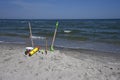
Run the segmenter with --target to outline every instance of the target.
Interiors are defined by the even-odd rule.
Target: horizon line
[[[68,19],[66,18],[61,19],[63,18],[59,19],[60,18],[56,19],[58,18],[54,19],[56,18],[52,19],[53,18],[49,19],[50,18],[46,19],[34,18],[27,18],[25,19],[28,20],[32,19],[37,20],[80,20],[80,19],[79,19],[72,18],[74,19],[71,18]],[[120,18],[82,18],[81,17],[81,21],[83,19],[120,19]],[[18,20],[22,19],[21,20],[26,18],[1,18],[3,19],[0,20],[5,19],[20,19]]]

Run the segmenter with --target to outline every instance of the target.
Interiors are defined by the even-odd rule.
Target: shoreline
[[[114,58],[118,60],[120,60],[119,56],[120,58],[120,52],[117,53],[109,52],[100,51],[87,49],[76,49],[70,48],[56,47],[55,45],[55,50],[60,50],[60,52],[68,52],[68,53],[66,53],[64,54],[70,55],[68,54],[73,55],[75,55],[69,53],[69,52],[74,52],[77,54],[74,54],[77,55],[82,54],[94,56],[98,57],[96,56],[105,57],[110,57]],[[25,44],[11,43],[0,43],[0,47],[1,49],[4,45],[5,47],[8,46],[12,46],[13,47],[18,46],[24,48],[25,51],[25,47],[30,46],[29,44]],[[44,47],[43,45],[41,49],[45,49],[45,45]],[[48,47],[50,47],[49,45]],[[76,58],[78,58],[77,56]],[[49,49],[48,50],[49,52]],[[73,57],[74,57],[75,56],[73,56]]]
[[[119,45],[115,44],[110,44],[102,42],[98,42],[84,41],[77,41],[64,39],[58,38],[56,38],[55,45],[55,47],[62,48],[78,49],[83,50],[91,50],[101,52],[115,53],[119,53],[120,55],[120,45],[118,44]],[[8,35],[8,37],[2,36],[0,40],[0,43],[8,43],[15,44],[13,43],[18,44],[16,43],[20,44],[24,44],[30,46],[27,44],[31,43],[30,39],[28,38],[13,37],[9,37]],[[43,40],[35,39],[34,42],[36,44],[40,44],[42,46],[46,45],[45,44],[45,40]],[[51,45],[51,42],[52,38],[49,38],[48,41],[48,45]]]

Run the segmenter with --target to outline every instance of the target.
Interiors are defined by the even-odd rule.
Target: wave
[[[33,39],[46,39],[46,37],[36,36],[32,36]]]
[[[19,44],[25,44],[25,42],[19,42],[15,41],[17,42],[13,41],[15,42],[9,41],[0,41],[0,43],[8,43]]]
[[[3,43],[5,41],[0,41],[0,43]]]
[[[71,33],[71,30],[64,30],[64,33]]]
[[[9,36],[18,37],[16,36],[26,38],[30,36],[23,34],[10,33],[0,33],[0,36]]]

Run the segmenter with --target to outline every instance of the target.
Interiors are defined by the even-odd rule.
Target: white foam
[[[16,43],[21,44],[25,44],[25,42],[12,42],[0,41],[0,43]]]
[[[70,33],[72,31],[68,30],[64,30],[65,33]]]
[[[32,36],[33,39],[46,39],[46,37],[36,36]]]
[[[0,41],[0,43],[1,43],[5,41]]]

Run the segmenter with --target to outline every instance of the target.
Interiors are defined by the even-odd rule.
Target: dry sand
[[[120,61],[118,58],[117,60],[113,57],[101,56],[85,54],[81,52],[72,50],[67,50],[63,49],[59,51],[60,50],[56,50],[53,52],[48,52],[48,55],[39,53],[35,54],[32,56],[31,57],[24,55],[25,47],[24,45],[10,44],[1,44],[0,42],[0,80],[120,80]]]

